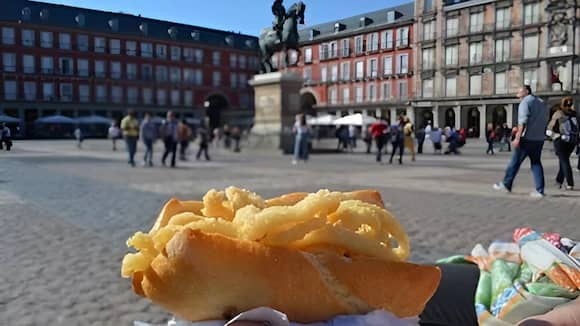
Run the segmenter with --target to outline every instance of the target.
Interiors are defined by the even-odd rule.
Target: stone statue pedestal
[[[249,146],[252,148],[270,150],[281,150],[285,153],[291,153],[293,149],[294,136],[292,130],[295,120],[296,114],[300,113],[300,90],[303,85],[303,79],[299,76],[293,73],[285,72],[272,72],[274,73],[260,74],[255,76],[249,83],[254,89],[255,97],[255,114],[254,125],[249,136]]]

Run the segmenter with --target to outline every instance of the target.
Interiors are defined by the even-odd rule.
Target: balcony
[[[114,79],[118,80],[121,79],[122,75],[122,73],[117,71],[115,72],[111,72],[111,78]]]
[[[108,97],[106,96],[96,96],[96,102],[99,103],[106,103],[108,99]]]
[[[90,102],[91,99],[89,95],[83,95],[79,96],[79,101],[82,103],[86,103]]]
[[[41,74],[48,75],[53,75],[54,73],[54,69],[52,68],[42,68],[41,70]]]
[[[8,101],[13,101],[17,100],[18,94],[14,92],[5,92],[4,95],[4,99]]]
[[[4,65],[3,67],[3,71],[6,72],[16,72],[16,66],[10,65]]]
[[[97,71],[99,72],[95,72],[95,78],[106,78],[106,73],[102,71]]]
[[[87,69],[79,69],[77,72],[78,76],[81,77],[88,77],[89,75],[89,70]]]
[[[129,72],[125,75],[127,75],[127,79],[130,80],[136,80],[137,78],[137,73],[129,73]]]
[[[348,48],[342,48],[340,51],[340,57],[343,58],[350,57],[350,49]]]
[[[60,97],[60,101],[63,102],[72,102],[72,94],[67,94],[69,95],[61,95]]]
[[[5,36],[3,36],[2,39],[2,45],[15,45],[15,37]]]

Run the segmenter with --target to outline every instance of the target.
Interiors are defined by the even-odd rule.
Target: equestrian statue
[[[299,61],[301,54],[299,47],[299,43],[298,24],[304,24],[304,16],[306,5],[301,1],[293,4],[287,11],[283,4],[283,0],[275,0],[272,6],[272,12],[275,17],[272,28],[266,28],[262,30],[259,40],[259,44],[261,52],[262,68],[262,73],[267,73],[275,71],[270,58],[277,52],[283,52],[285,59],[285,67],[290,66],[288,51],[293,50],[297,52],[297,61]]]

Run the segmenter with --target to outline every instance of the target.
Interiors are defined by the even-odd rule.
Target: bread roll
[[[133,287],[135,292],[150,299],[181,318],[192,321],[229,319],[239,313],[256,307],[265,306],[284,312],[293,322],[308,323],[328,320],[340,314],[363,314],[376,309],[385,309],[400,317],[418,316],[437,288],[440,278],[439,268],[402,262],[392,262],[366,257],[343,257],[329,251],[307,252],[280,247],[269,247],[257,242],[234,239],[185,228],[174,235],[167,245],[164,252],[156,257],[146,271],[133,273]]]

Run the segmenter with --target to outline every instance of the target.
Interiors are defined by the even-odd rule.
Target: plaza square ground
[[[374,156],[361,153],[313,155],[308,163],[292,166],[291,157],[263,151],[230,152],[223,149],[212,150],[212,161],[178,162],[178,169],[162,168],[159,163],[161,147],[156,147],[155,168],[128,167],[122,143],[120,151],[112,152],[108,140],[88,140],[79,151],[73,141],[17,141],[12,152],[0,152],[0,319],[4,325],[130,325],[133,320],[161,322],[168,317],[163,310],[136,296],[130,289],[130,281],[120,277],[120,262],[127,249],[124,241],[136,231],[148,229],[165,201],[172,197],[197,200],[209,189],[236,185],[253,190],[267,197],[295,191],[315,191],[321,188],[340,190],[371,188],[380,190],[388,206],[410,235],[412,247],[411,261],[425,263],[456,253],[468,253],[477,242],[486,245],[496,239],[510,240],[513,228],[527,226],[546,232],[560,232],[572,238],[580,239],[580,192],[564,192],[552,186],[558,163],[548,147],[544,154],[548,197],[539,201],[527,197],[533,185],[527,162],[523,166],[512,195],[492,192],[491,185],[503,176],[509,153],[486,157],[484,143],[469,143],[461,156],[434,156],[428,143],[426,153],[411,164],[407,155],[404,166],[374,163]]]

